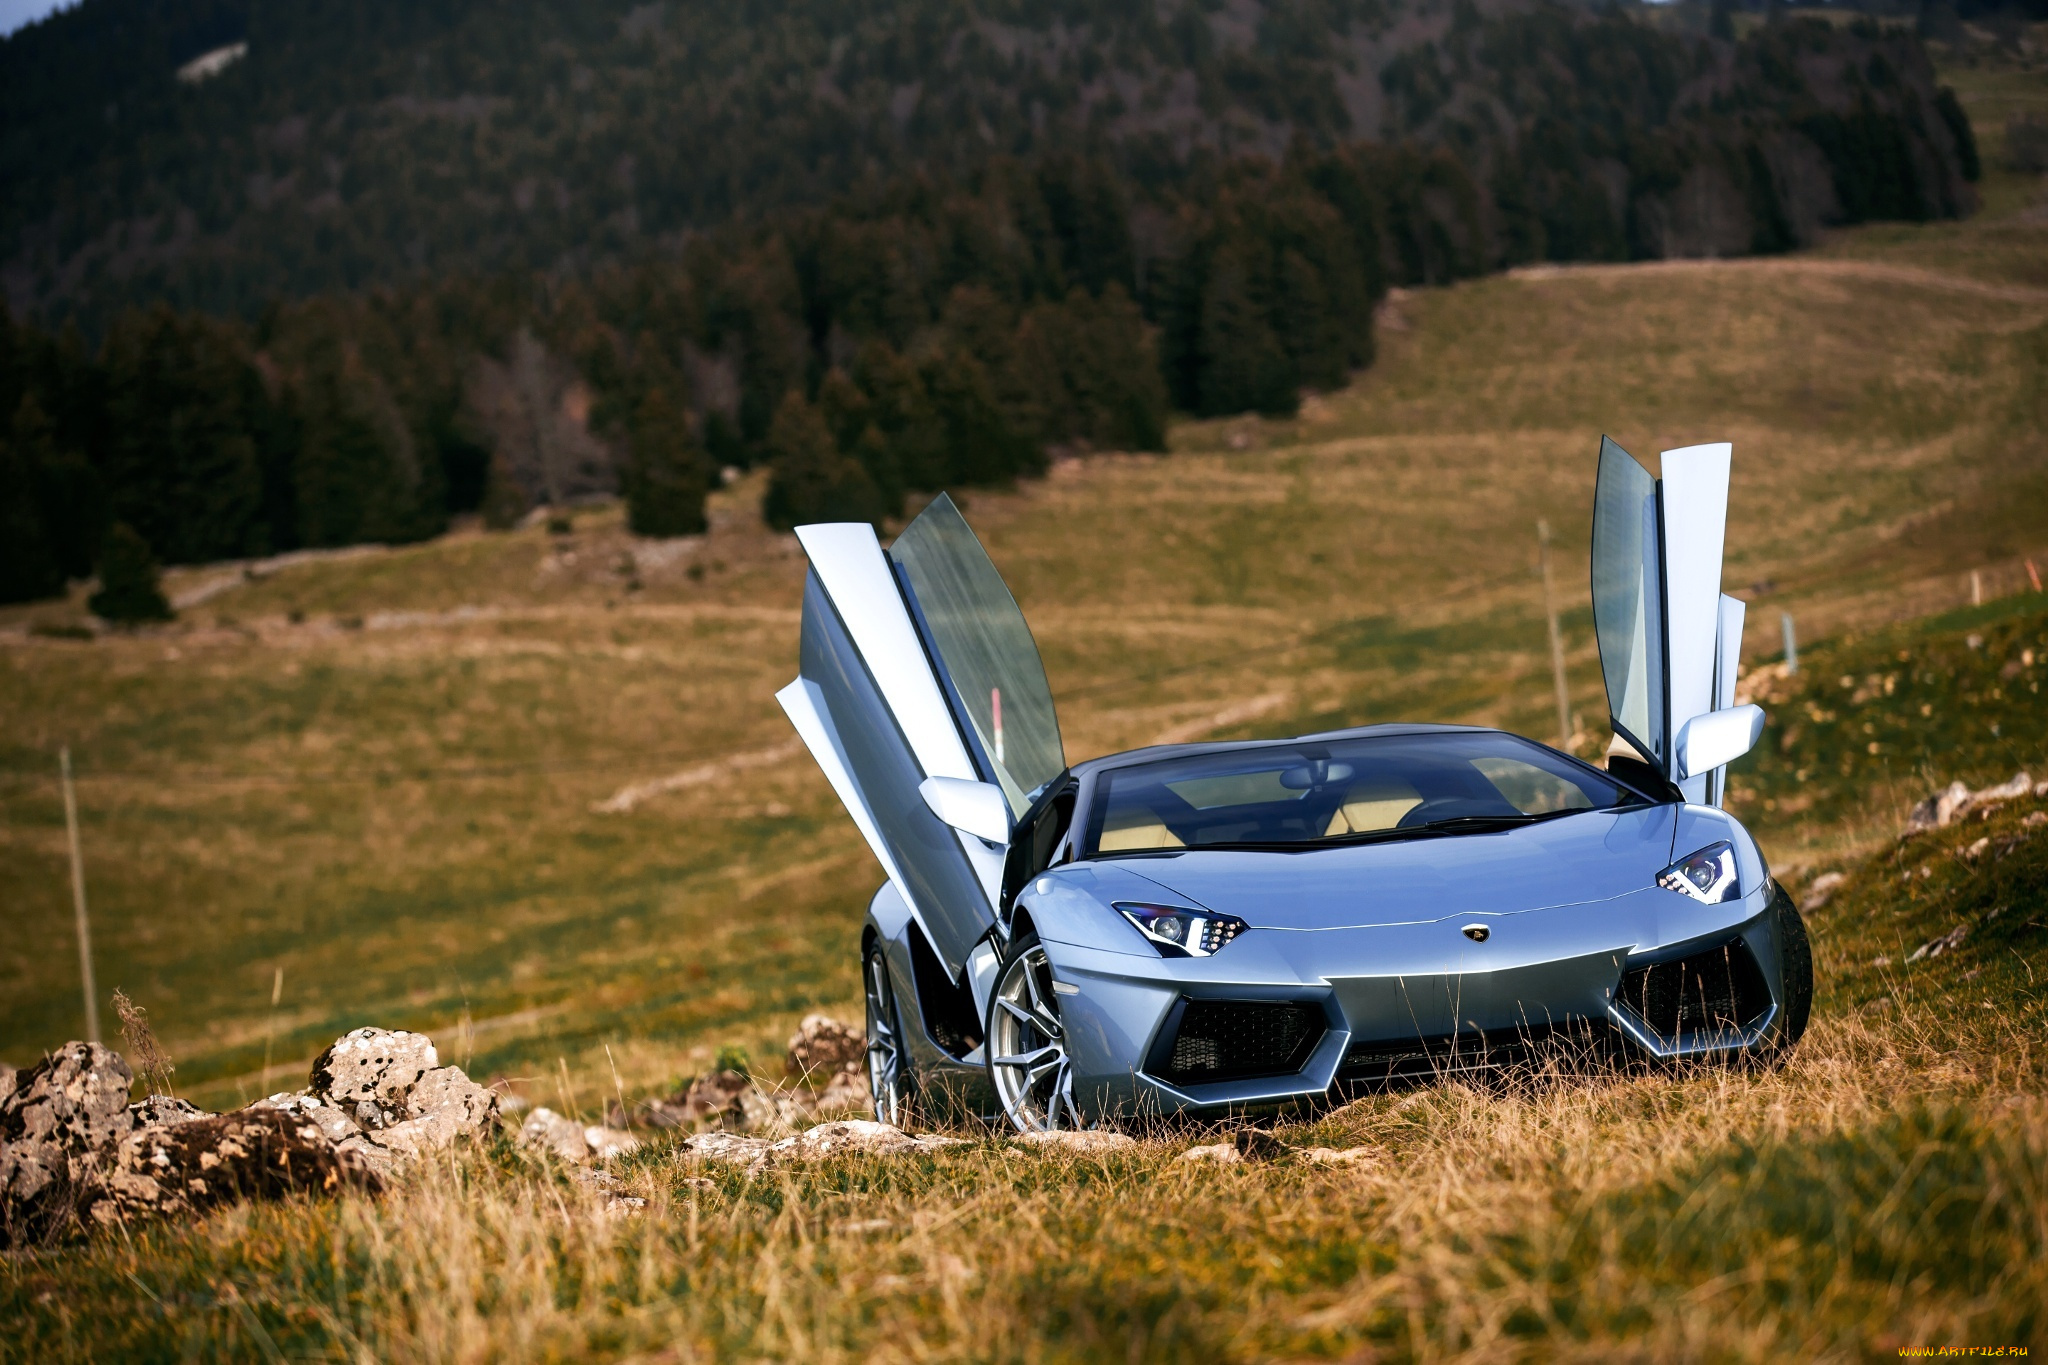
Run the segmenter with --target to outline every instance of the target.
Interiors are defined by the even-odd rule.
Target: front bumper
[[[1643,1057],[1665,1059],[1727,1055],[1772,1046],[1783,1013],[1780,957],[1768,882],[1741,901],[1709,907],[1654,886],[1603,902],[1500,915],[1476,912],[1424,923],[1316,930],[1251,929],[1211,958],[1166,959],[1071,942],[1040,929],[1057,980],[1072,988],[1060,1001],[1076,1072],[1076,1098],[1101,1115],[1228,1110],[1318,1097],[1337,1082],[1493,1066],[1542,1042],[1593,1037]],[[1202,1082],[1174,1032],[1198,1001],[1262,1003],[1273,1016],[1320,1021],[1321,1033],[1289,1055],[1289,1070]],[[1484,925],[1482,942],[1462,931]]]

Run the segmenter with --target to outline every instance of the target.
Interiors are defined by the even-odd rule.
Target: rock
[[[362,1128],[337,1105],[325,1102],[308,1092],[285,1092],[270,1096],[251,1105],[251,1109],[272,1109],[301,1118],[316,1125],[330,1141],[339,1144],[362,1133]]]
[[[692,1137],[680,1145],[679,1152],[690,1158],[744,1165],[750,1165],[760,1158],[771,1144],[769,1139],[742,1135],[724,1131],[712,1131]]]
[[[281,1110],[253,1107],[143,1129],[123,1139],[113,1166],[90,1204],[92,1218],[105,1225],[135,1218],[197,1213],[245,1197],[272,1198],[293,1192],[334,1193],[350,1186],[374,1192],[382,1182],[364,1163],[338,1149],[313,1122]]]
[[[1135,1139],[1123,1134],[1100,1130],[1060,1130],[1028,1132],[1017,1134],[1013,1141],[1044,1150],[1061,1149],[1077,1153],[1104,1154],[1135,1149],[1138,1145]]]
[[[1970,791],[1958,780],[1942,791],[1928,797],[1916,805],[1908,815],[1906,830],[1909,834],[1947,826],[1970,802]]]
[[[1926,942],[1907,957],[1906,962],[1911,963],[1940,956],[1959,947],[1967,937],[1970,926],[1966,923],[1958,925],[1948,933]]]
[[[1844,873],[1836,871],[1819,875],[1808,886],[1800,907],[1803,911],[1811,912],[1825,906],[1847,879]]]
[[[579,1168],[572,1173],[573,1178],[598,1196],[600,1213],[608,1219],[629,1217],[644,1211],[648,1202],[645,1198],[631,1195],[622,1181],[607,1172]]]
[[[809,1160],[849,1154],[897,1156],[927,1153],[965,1144],[965,1140],[941,1135],[911,1135],[893,1125],[870,1120],[843,1120],[823,1123],[770,1145],[764,1154],[768,1163]]]
[[[805,1104],[795,1096],[769,1094],[743,1073],[730,1070],[708,1073],[692,1082],[678,1104],[673,1100],[659,1103],[663,1112],[657,1126],[695,1127],[714,1124],[731,1132],[782,1132],[807,1116]]]
[[[0,1243],[43,1237],[87,1211],[100,1222],[201,1210],[241,1196],[272,1197],[290,1190],[330,1191],[348,1185],[371,1189],[414,1158],[466,1135],[485,1131],[497,1122],[497,1098],[454,1067],[440,1067],[431,1041],[418,1034],[361,1028],[341,1038],[315,1062],[308,1091],[276,1094],[232,1114],[211,1115],[170,1096],[153,1095],[129,1105],[130,1070],[118,1054],[94,1044],[73,1043],[0,1086]]]
[[[371,1141],[410,1158],[449,1145],[465,1135],[485,1133],[497,1125],[498,1099],[495,1093],[469,1079],[460,1068],[449,1066],[428,1071],[403,1098],[403,1113],[410,1116],[365,1136]]]
[[[640,1146],[639,1140],[628,1132],[606,1126],[590,1126],[583,1129],[583,1137],[590,1154],[599,1160],[634,1151]]]
[[[2028,814],[2021,822],[2022,827],[2034,827],[2048,822],[2048,812],[2037,811]]]
[[[892,1125],[866,1120],[844,1120],[824,1123],[778,1141],[726,1132],[703,1133],[684,1141],[680,1150],[691,1158],[745,1165],[751,1175],[771,1166],[848,1155],[903,1156],[934,1152],[965,1144],[964,1140],[940,1135],[911,1135]]]
[[[1972,793],[1971,805],[1976,806],[2016,799],[2032,795],[2035,788],[2028,772],[2020,771],[2005,783],[1985,788]]]
[[[486,1133],[498,1124],[498,1095],[469,1079],[459,1067],[439,1065],[437,1050],[425,1035],[363,1027],[344,1035],[314,1061],[302,1111],[328,1107],[354,1123],[360,1132],[344,1134],[332,1114],[320,1115],[320,1126],[343,1148],[383,1174],[468,1135]]]
[[[582,1125],[545,1107],[536,1107],[528,1115],[520,1131],[519,1140],[521,1145],[552,1152],[565,1161],[580,1162],[589,1160],[590,1151]]]
[[[866,1036],[862,1029],[822,1014],[812,1014],[804,1018],[788,1043],[788,1059],[792,1071],[803,1076],[837,1071],[849,1063],[865,1058]]]
[[[68,1226],[81,1205],[88,1201],[104,1170],[112,1164],[115,1146],[130,1134],[135,1123],[127,1098],[133,1074],[119,1054],[96,1043],[70,1042],[32,1066],[14,1073],[10,1087],[0,1098],[0,1245],[19,1245],[44,1238]]]
[[[2020,772],[2007,782],[1971,792],[1962,782],[1952,782],[1948,787],[1917,804],[1908,815],[1906,833],[1911,834],[1946,826],[1969,809],[1986,807],[2033,794],[2037,791],[2029,774]]]
[[[817,1097],[814,1108],[816,1112],[825,1113],[848,1111],[871,1112],[873,1107],[872,1092],[864,1054],[859,1058],[846,1062]]]
[[[1371,1163],[1377,1161],[1377,1155],[1371,1148],[1359,1147],[1344,1149],[1334,1149],[1326,1147],[1314,1147],[1300,1153],[1300,1160],[1307,1164],[1324,1165],[1351,1165]]]
[[[149,1127],[167,1127],[192,1120],[210,1117],[207,1113],[186,1101],[172,1096],[151,1094],[141,1101],[129,1105],[128,1109],[134,1129]]]
[[[440,1065],[431,1039],[416,1033],[362,1027],[344,1035],[319,1056],[312,1065],[310,1092],[341,1107],[365,1129],[380,1129],[416,1116],[406,1102],[414,1086]]]
[[[581,1164],[636,1150],[640,1144],[638,1139],[628,1132],[605,1126],[587,1126],[544,1107],[537,1107],[530,1112],[520,1131],[520,1145],[552,1153],[564,1161]]]
[[[1234,1143],[1220,1143],[1191,1147],[1180,1154],[1179,1160],[1185,1162],[1225,1164],[1243,1164],[1244,1158]]]

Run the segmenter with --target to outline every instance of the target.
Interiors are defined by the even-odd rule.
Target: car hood
[[[1155,883],[1196,905],[1239,917],[1250,926],[1283,929],[1320,929],[1431,922],[1458,915],[1505,914],[1608,900],[1647,887],[1670,861],[1676,806],[1657,806],[1582,813],[1501,831],[1286,852],[1198,850],[1115,859],[1116,866]]]

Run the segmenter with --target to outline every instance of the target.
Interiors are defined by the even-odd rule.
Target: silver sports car
[[[861,934],[876,1116],[893,1122],[911,1100],[998,1107],[1021,1130],[1082,1126],[1150,1113],[1218,1113],[1311,1100],[1349,1087],[1500,1065],[1566,1045],[1645,1060],[1773,1055],[1799,1038],[1811,1000],[1811,967],[1804,927],[1745,828],[1720,808],[1726,765],[1757,742],[1764,713],[1733,699],[1744,604],[1719,592],[1731,449],[1725,443],[1664,452],[1659,480],[1610,440],[1600,450],[1593,532],[1592,604],[1614,733],[1634,750],[1599,767],[1511,733],[1457,725],[1383,724],[1275,740],[1162,746],[1067,763],[1045,672],[1021,611],[954,503],[941,495],[885,550],[867,524],[816,524],[797,530],[811,564],[802,606],[800,676],[777,697],[886,872]]]

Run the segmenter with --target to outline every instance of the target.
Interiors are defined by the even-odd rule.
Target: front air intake
[[[1328,1027],[1322,1009],[1305,1002],[1184,999],[1176,1008],[1178,1019],[1169,1019],[1148,1071],[1174,1084],[1202,1084],[1300,1072]]]
[[[1695,1033],[1731,1033],[1748,1027],[1769,1009],[1772,998],[1761,970],[1747,945],[1739,940],[1678,960],[1635,969],[1623,976],[1617,999],[1654,1031],[1668,1040]]]

